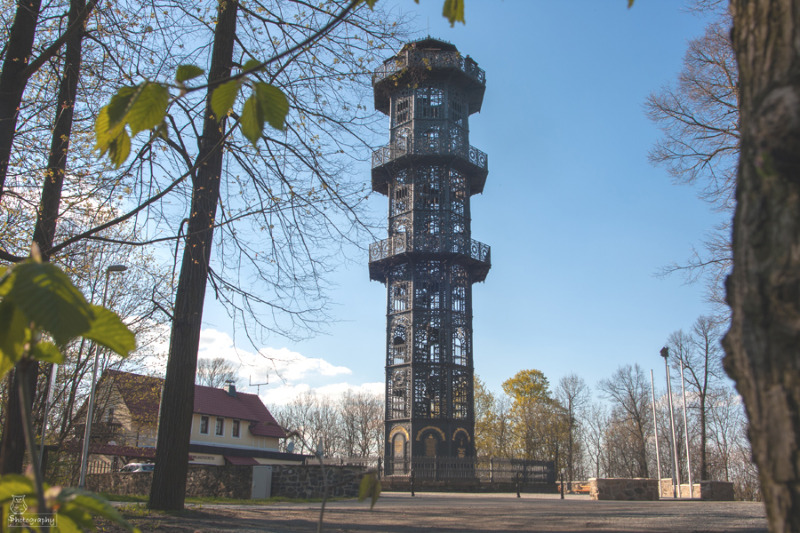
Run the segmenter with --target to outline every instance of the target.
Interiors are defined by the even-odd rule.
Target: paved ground
[[[767,531],[763,504],[748,502],[706,502],[684,501],[634,502],[592,501],[583,496],[568,497],[563,501],[556,495],[523,495],[519,499],[513,494],[477,494],[419,493],[413,498],[407,493],[384,493],[374,509],[370,511],[368,503],[353,500],[330,502],[326,506],[324,531],[331,533],[358,532],[414,533],[441,532],[464,533],[511,531],[546,532],[739,532],[763,533]],[[216,533],[239,532],[292,533],[316,531],[320,504],[294,504],[282,503],[262,506],[204,505],[177,516],[154,513],[150,516],[132,520],[144,531],[187,532],[199,531]]]

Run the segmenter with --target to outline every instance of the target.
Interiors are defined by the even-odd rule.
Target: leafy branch
[[[20,374],[18,393],[21,401],[25,443],[32,462],[33,478],[17,475],[0,476],[0,502],[7,517],[12,498],[29,495],[36,498],[38,516],[54,511],[60,531],[78,531],[85,528],[93,528],[92,515],[101,515],[132,531],[136,531],[108,502],[88,492],[69,488],[49,487],[44,483],[38,456],[34,449],[34,435],[30,410],[27,369],[34,362],[63,363],[63,356],[58,348],[78,337],[88,339],[126,357],[136,346],[134,334],[125,326],[116,314],[102,307],[90,304],[74,285],[66,274],[53,264],[41,261],[38,250],[34,245],[32,258],[9,267],[0,267],[0,379],[13,368]],[[34,515],[25,511],[15,515],[30,525]]]
[[[131,150],[131,140],[141,131],[152,130],[156,136],[166,137],[168,132],[165,120],[170,100],[170,88],[179,89],[177,99],[191,92],[215,86],[210,101],[211,110],[218,121],[232,112],[237,98],[245,85],[251,87],[251,93],[244,103],[240,116],[239,125],[243,134],[255,148],[264,130],[265,122],[277,130],[284,130],[289,109],[288,99],[282,90],[266,82],[254,81],[248,82],[251,77],[265,70],[268,65],[307,46],[325,35],[360,4],[365,3],[372,9],[378,0],[352,0],[349,5],[335,16],[323,27],[304,40],[265,61],[250,59],[243,66],[241,72],[225,80],[209,80],[209,84],[187,87],[185,83],[203,75],[205,71],[196,65],[186,64],[177,66],[174,84],[145,80],[139,85],[122,87],[112,97],[110,103],[102,108],[95,122],[96,147],[101,157],[107,154],[111,163],[118,169],[127,159]],[[453,26],[456,22],[464,23],[464,0],[444,0],[443,14]]]

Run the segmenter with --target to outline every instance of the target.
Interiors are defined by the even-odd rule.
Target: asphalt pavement
[[[568,496],[562,501],[558,495],[522,494],[520,498],[512,494],[417,493],[414,497],[407,493],[384,493],[371,511],[368,503],[351,500],[327,502],[322,531],[339,533],[362,532],[415,533],[442,532],[463,533],[519,531],[526,532],[730,532],[766,533],[767,527],[763,505],[755,502],[714,502],[665,500],[653,502],[593,501],[584,496]],[[291,533],[316,531],[320,508],[318,503],[279,503],[266,505],[246,505],[204,504],[179,515],[161,515],[153,513],[150,517],[134,520],[143,531],[193,532],[197,531],[219,533],[238,532]]]

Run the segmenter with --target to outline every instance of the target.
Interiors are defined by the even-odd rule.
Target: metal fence
[[[388,257],[408,252],[449,253],[464,255],[480,263],[491,264],[491,246],[472,239],[467,239],[462,236],[452,235],[420,235],[416,236],[410,233],[403,233],[371,244],[369,248],[369,258],[371,262],[383,260]]]
[[[534,483],[553,484],[556,480],[555,464],[551,461],[538,461],[518,459],[498,458],[419,458],[408,461],[390,459],[385,466],[384,472],[389,475],[410,476],[413,471],[414,478],[420,480],[478,480],[482,483],[520,483],[527,484]]]
[[[118,468],[113,468],[112,464],[104,461],[89,461],[87,464],[87,474],[102,474],[109,473],[113,471],[118,471]]]
[[[410,476],[412,471],[416,480],[454,481],[461,480],[477,480],[483,483],[555,484],[557,480],[554,461],[541,461],[507,458],[456,458],[452,457],[418,458],[411,460],[389,459],[385,464],[381,457],[372,456],[368,457],[339,457],[322,459],[325,465],[358,466],[368,470],[377,470],[381,475],[400,476]],[[318,460],[309,458],[306,464],[318,464]]]
[[[478,67],[477,63],[471,58],[462,56],[458,51],[420,50],[409,50],[385,61],[382,65],[375,70],[372,77],[373,84],[378,83],[384,79],[410,67],[430,69],[449,69],[460,70],[481,84],[485,84],[485,71]]]

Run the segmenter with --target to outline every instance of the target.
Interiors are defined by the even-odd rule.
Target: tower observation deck
[[[385,61],[372,75],[376,109],[390,116],[390,143],[374,152],[372,158],[372,189],[389,197],[388,238],[372,244],[369,251],[369,277],[387,285],[385,454],[386,474],[405,474],[418,459],[474,457],[474,424],[472,314],[472,283],[485,280],[491,264],[489,246],[471,239],[470,196],[482,192],[488,172],[487,155],[469,144],[468,116],[480,110],[485,90],[485,74],[469,56],[463,57],[452,44],[429,38],[406,44],[397,55]]]

